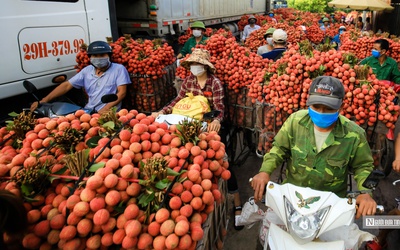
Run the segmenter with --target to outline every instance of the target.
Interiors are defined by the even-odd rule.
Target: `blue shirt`
[[[270,59],[275,61],[281,58],[284,51],[285,53],[286,49],[287,48],[274,48],[272,51],[262,54],[262,57],[265,58]]]
[[[124,66],[116,63],[112,63],[110,67],[100,76],[97,76],[95,72],[96,68],[92,65],[87,66],[77,74],[70,79],[69,81],[74,88],[84,88],[89,98],[89,100],[85,107],[85,109],[91,110],[96,107],[96,110],[100,110],[107,104],[103,104],[101,101],[102,96],[109,94],[116,94],[118,86],[129,84],[132,83],[130,79],[129,74]],[[119,110],[121,106],[120,102],[117,106]]]

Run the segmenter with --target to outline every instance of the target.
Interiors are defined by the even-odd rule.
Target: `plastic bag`
[[[264,245],[264,244],[267,239],[268,232],[270,227],[271,222],[272,223],[278,226],[284,230],[287,231],[286,227],[284,223],[278,216],[271,208],[268,208],[263,219],[263,222],[260,229],[259,238],[261,245],[265,246]]]
[[[250,197],[248,201],[244,204],[240,217],[235,217],[236,221],[236,226],[248,226],[248,228],[250,228],[257,222],[263,220],[265,213],[262,209],[259,208],[257,204],[255,204],[254,197]]]
[[[203,115],[204,114],[211,111],[207,98],[201,95],[194,96],[193,93],[186,93],[187,96],[176,103],[172,110],[172,114],[177,114],[182,115],[200,120],[202,119]]]
[[[346,249],[355,250],[360,248],[363,242],[369,241],[373,240],[375,236],[368,232],[360,230],[357,225],[358,224],[353,223],[348,226],[345,225],[326,232],[320,235],[319,239],[322,241],[330,242],[331,241],[343,240],[345,244]]]

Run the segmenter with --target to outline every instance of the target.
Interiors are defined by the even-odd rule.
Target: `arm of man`
[[[180,52],[178,55],[178,59],[185,57],[186,55],[187,54],[191,52],[190,46],[191,42],[191,38],[189,38],[185,43]]]
[[[352,162],[350,162],[350,166],[352,166],[354,171],[354,178],[357,182],[358,190],[363,191],[371,191],[362,186],[362,185],[373,169],[373,161],[372,154],[365,136],[365,131],[357,133],[359,137],[359,143],[355,144],[354,155]],[[356,218],[366,215],[371,215],[375,214],[377,205],[376,203],[370,194],[362,194],[357,197],[356,202],[358,208]]]
[[[47,103],[58,97],[63,95],[73,88],[73,87],[69,81],[65,81],[58,86],[45,97],[41,100],[40,99],[40,103]],[[32,111],[36,109],[38,105],[38,102],[34,102],[31,106],[31,108],[30,108]]]
[[[270,176],[275,169],[283,163],[286,158],[290,155],[290,151],[291,145],[289,137],[291,137],[292,131],[292,123],[293,115],[288,118],[288,119],[283,125],[277,134],[274,139],[273,146],[269,153],[265,154],[263,158],[263,162],[259,173],[253,177],[251,184],[255,192],[254,195],[255,200],[261,200],[264,192],[266,184],[270,181]]]
[[[116,101],[108,103],[100,110],[99,109],[98,113],[101,114],[107,111],[111,108],[117,105],[125,98],[126,94],[127,85],[121,85],[117,87],[117,94],[116,92],[117,97],[118,97]]]
[[[248,26],[245,26],[243,32],[242,37],[241,41],[242,39],[242,42],[244,42],[247,36],[248,32]]]

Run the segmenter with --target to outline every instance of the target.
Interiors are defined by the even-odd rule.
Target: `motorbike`
[[[305,249],[309,250],[318,249],[323,249],[327,250],[334,249],[359,249],[360,243],[369,241],[373,239],[374,235],[359,230],[357,226],[353,223],[356,211],[355,197],[361,192],[352,192],[348,194],[347,198],[341,198],[331,192],[315,190],[307,187],[299,187],[292,184],[280,184],[270,181],[266,186],[265,205],[269,208],[267,215],[271,212],[276,215],[271,216],[269,221],[270,225],[265,238],[264,249],[297,249]],[[374,170],[366,180],[363,185],[366,187],[374,189],[377,185],[380,179],[384,178],[384,174],[378,170]],[[383,211],[383,206],[378,206],[376,210]]]
[[[43,103],[39,103],[38,107],[33,111],[34,115],[38,117],[46,117],[53,118],[73,113],[81,109],[88,113],[93,114],[91,113],[96,113],[96,108],[100,105],[105,103],[109,103],[117,100],[118,98],[116,94],[107,94],[101,97],[101,103],[97,104],[92,110],[84,109],[84,108],[73,103],[67,102],[59,102]],[[34,84],[29,81],[25,80],[23,83],[24,88],[26,89],[28,93],[32,95],[38,103],[40,100],[36,94],[38,90],[34,85]]]

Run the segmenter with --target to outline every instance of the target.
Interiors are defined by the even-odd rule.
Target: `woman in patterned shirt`
[[[199,95],[205,96],[209,103],[211,110],[217,110],[222,112],[207,126],[208,131],[219,131],[221,127],[221,122],[224,115],[224,105],[223,101],[224,97],[224,89],[219,79],[212,74],[215,72],[215,67],[210,61],[210,55],[208,51],[203,49],[195,49],[187,60],[184,61],[180,64],[191,71],[191,74],[185,79],[177,96],[171,103],[164,107],[161,111],[151,114],[156,117],[161,114],[170,114],[173,108],[177,102],[186,97],[186,93],[193,93],[194,96]]]

